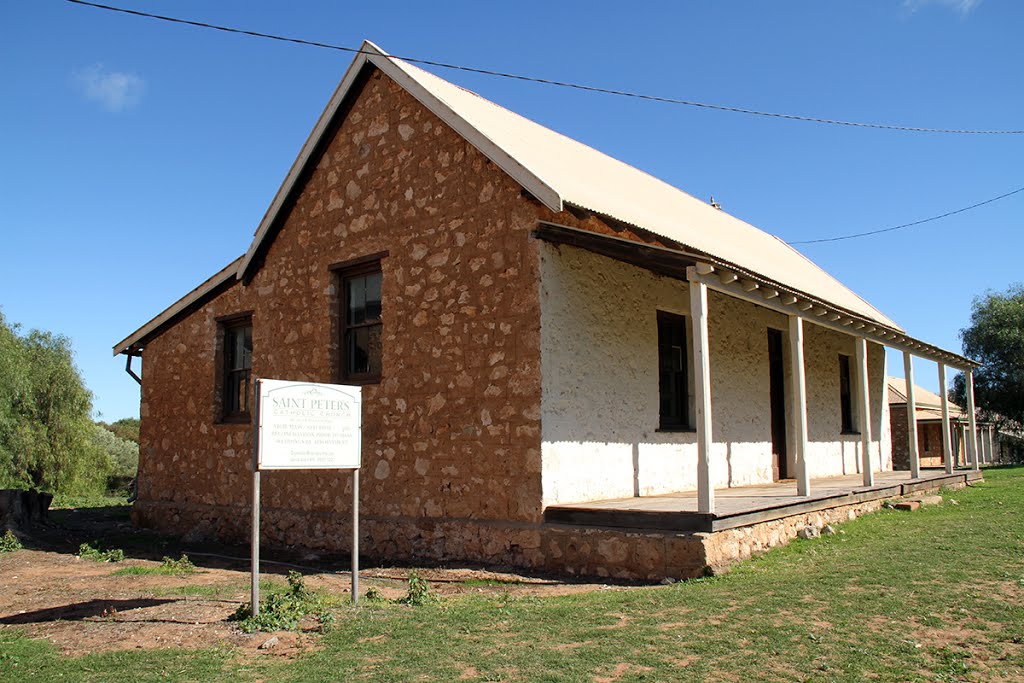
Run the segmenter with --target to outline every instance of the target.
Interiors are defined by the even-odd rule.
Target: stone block
[[[894,509],[904,511],[915,511],[921,507],[921,503],[916,500],[899,501],[893,505]]]

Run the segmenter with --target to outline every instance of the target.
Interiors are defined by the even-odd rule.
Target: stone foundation
[[[685,533],[464,519],[436,519],[364,517],[361,522],[361,554],[375,562],[433,562],[496,565],[575,576],[639,580],[682,579],[726,572],[735,563],[792,541],[801,529],[840,523],[880,509],[887,498],[874,499],[711,533]],[[189,541],[215,540],[245,544],[249,538],[249,509],[238,506],[197,506],[177,507],[170,503],[136,502],[132,520],[138,525],[184,536]],[[347,552],[352,531],[348,516],[277,509],[264,509],[261,514],[261,542],[268,547],[298,547],[331,552]],[[939,489],[941,484],[917,489],[914,495]]]

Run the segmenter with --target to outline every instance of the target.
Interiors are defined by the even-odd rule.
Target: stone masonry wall
[[[389,79],[376,71],[367,78],[289,212],[251,283],[235,283],[150,341],[144,351],[139,498],[134,507],[135,522],[173,533],[243,542],[249,534],[251,426],[219,421],[219,319],[247,312],[253,317],[253,377],[331,382],[337,380],[339,290],[331,265],[383,252],[383,378],[364,388],[363,468],[361,481],[362,551],[370,557],[389,560],[471,561],[618,578],[694,577],[720,561],[702,535],[569,528],[543,524],[541,470],[540,244],[528,235],[540,218],[648,243],[662,243],[644,232],[610,227],[594,217],[577,219],[568,212],[553,214],[523,194],[519,186]],[[348,473],[275,471],[262,477],[263,542],[344,552],[350,547],[350,477]]]
[[[456,556],[498,559],[514,555],[513,541],[491,531],[512,520],[528,525],[540,520],[540,396],[537,244],[528,234],[536,224],[536,205],[522,196],[518,185],[389,79],[375,70],[365,83],[295,203],[251,284],[236,284],[149,342],[144,351],[140,483],[135,521],[165,530],[239,540],[247,537],[250,502],[251,426],[218,421],[218,318],[251,311],[253,326],[253,377],[330,382],[336,380],[338,285],[330,266],[383,251],[383,379],[365,387],[361,502],[368,554],[407,556],[444,549]],[[269,544],[348,549],[351,475],[343,472],[274,471],[262,477],[263,534]],[[445,524],[470,530],[439,536],[425,531]]]

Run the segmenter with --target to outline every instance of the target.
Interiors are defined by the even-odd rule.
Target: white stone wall
[[[652,495],[696,488],[696,434],[658,431],[657,310],[686,315],[689,311],[688,284],[572,247],[543,244],[541,248],[542,487],[544,505],[640,495]],[[716,488],[771,482],[772,475],[767,327],[788,330],[787,316],[714,292],[709,292],[709,331],[712,386],[712,475]],[[838,353],[854,354],[854,338],[810,324],[805,326],[810,450],[808,459],[812,478],[859,471],[859,435],[840,435]],[[889,428],[884,393],[884,351],[869,344],[873,443],[877,462],[880,430]],[[891,453],[884,453],[887,470],[891,467]],[[886,434],[879,443],[888,451]]]

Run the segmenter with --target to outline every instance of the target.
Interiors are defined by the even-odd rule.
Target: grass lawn
[[[986,470],[986,482],[964,491],[946,493],[947,503],[913,512],[882,511],[840,526],[839,535],[798,542],[742,564],[724,576],[658,587],[610,589],[557,597],[463,596],[415,607],[380,602],[337,608],[337,623],[318,648],[294,660],[272,657],[240,658],[230,650],[121,652],[65,660],[49,644],[29,639],[12,630],[0,630],[0,680],[67,681],[231,680],[516,681],[962,681],[1024,680],[1024,468]]]

